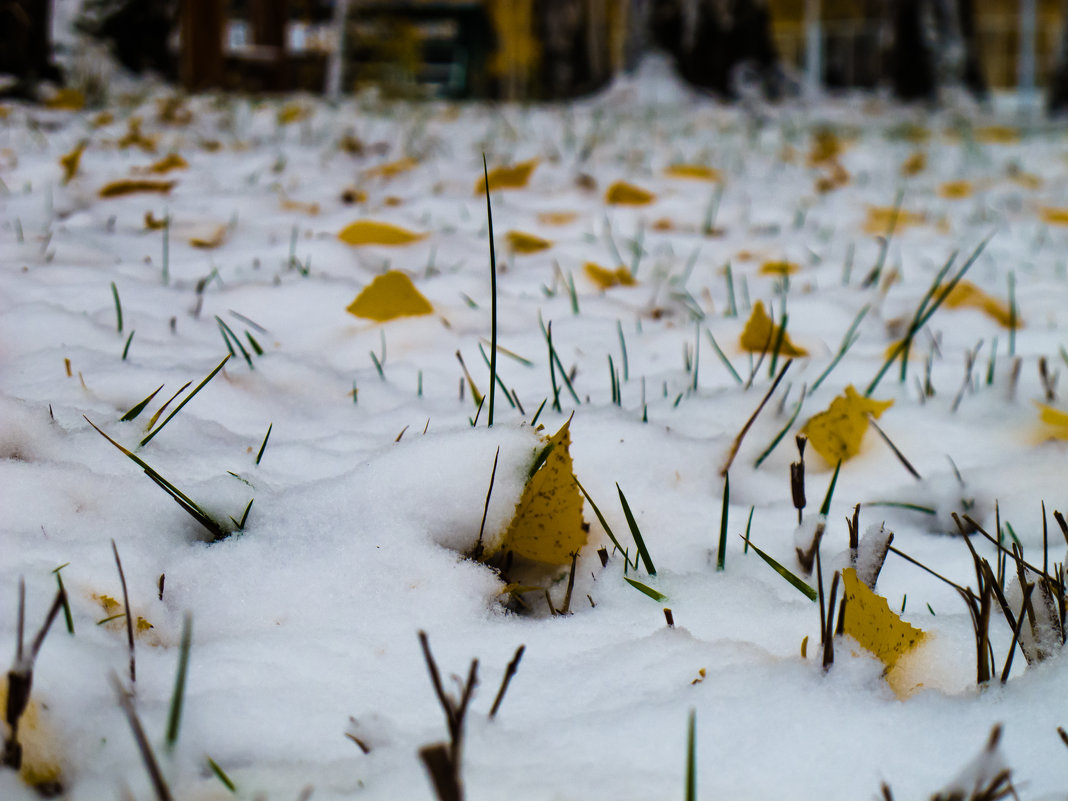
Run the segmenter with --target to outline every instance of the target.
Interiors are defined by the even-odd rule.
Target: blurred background
[[[730,99],[760,93],[767,97],[859,90],[886,92],[906,101],[937,102],[949,92],[963,92],[981,102],[1004,91],[1058,113],[1068,104],[1068,64],[1065,40],[1068,0],[0,0],[0,90],[33,99],[43,81],[58,87],[93,72],[85,63],[106,53],[129,73],[155,75],[189,91],[316,92],[333,98],[371,87],[389,97],[554,100],[585,95],[636,69],[644,53],[665,53],[681,77],[695,86]]]

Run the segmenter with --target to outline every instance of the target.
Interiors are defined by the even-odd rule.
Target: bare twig
[[[774,393],[792,364],[793,359],[786,361],[767,392],[754,412],[745,424],[732,444],[726,460],[720,471],[720,477],[726,476],[745,436],[768,401]]]
[[[119,575],[123,594],[129,654],[129,667],[131,687],[136,683],[135,644],[134,639],[132,614],[130,608],[127,586],[121,561],[114,538],[111,541],[113,552]]]

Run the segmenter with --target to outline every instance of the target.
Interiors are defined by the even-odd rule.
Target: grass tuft
[[[628,502],[618,483],[616,483],[620,501],[630,530],[638,550],[638,554],[645,566],[647,573],[651,576],[656,576],[656,570]],[[637,565],[637,558],[634,563]]]
[[[172,413],[157,427],[149,432],[139,443],[139,447],[143,447],[161,431],[203,387],[207,385],[224,366],[231,357],[229,355],[222,359],[218,365],[186,396]]]

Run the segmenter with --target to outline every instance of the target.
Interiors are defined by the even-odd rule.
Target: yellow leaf
[[[153,629],[155,627],[143,617],[138,615],[135,627],[136,631],[140,633]]]
[[[373,245],[394,246],[408,245],[419,241],[425,238],[427,234],[421,234],[387,223],[369,220],[359,220],[350,224],[338,234],[339,239],[353,246]]]
[[[159,219],[155,217],[153,212],[151,210],[145,212],[144,221],[146,230],[160,230],[167,226],[168,221],[166,217]]]
[[[395,161],[386,163],[370,169],[366,171],[365,176],[372,177],[391,178],[408,171],[412,169],[418,165],[418,161],[413,158],[405,158]]]
[[[1048,225],[1063,226],[1068,226],[1068,208],[1060,207],[1043,207],[1041,210],[1041,217],[1043,222]]]
[[[28,786],[42,789],[62,785],[63,780],[58,751],[58,738],[47,720],[47,705],[40,704],[31,696],[19,720],[18,740],[22,747],[22,762],[18,777]],[[5,676],[0,679],[0,708],[6,709],[9,689],[9,678]],[[50,796],[54,793],[43,793]]]
[[[977,128],[974,133],[974,137],[977,142],[988,144],[1012,144],[1018,142],[1020,138],[1019,130],[1013,127],[1001,125],[991,125]]]
[[[172,152],[147,168],[147,171],[156,174],[163,174],[176,169],[187,169],[189,165],[183,157],[176,153]]]
[[[357,317],[382,322],[405,316],[419,316],[433,313],[433,308],[429,302],[415,287],[411,280],[405,273],[391,270],[375,278],[369,285],[364,288],[346,310]]]
[[[81,157],[88,143],[88,140],[81,140],[72,150],[60,158],[59,163],[64,172],[63,183],[67,184],[74,178],[78,171]]]
[[[320,210],[319,204],[314,202],[303,202],[290,199],[282,190],[280,197],[281,208],[285,211],[296,211],[314,216],[319,214]]]
[[[973,185],[968,180],[960,180],[942,183],[939,187],[938,192],[940,196],[946,199],[965,199],[969,197],[973,194]]]
[[[900,171],[903,176],[914,176],[924,171],[927,165],[927,157],[925,152],[921,151],[914,151],[902,164]]]
[[[116,610],[120,609],[121,605],[112,597],[104,594],[94,594],[93,597],[101,606],[105,613],[111,614]]]
[[[845,601],[844,633],[852,637],[865,649],[877,657],[888,669],[892,669],[901,658],[923,641],[926,633],[904,621],[890,609],[886,599],[878,595],[860,580],[854,568],[846,568],[842,572]]]
[[[100,128],[109,125],[114,121],[114,117],[112,113],[107,111],[101,111],[92,118],[90,125],[95,128]]]
[[[756,353],[773,352],[779,337],[780,327],[773,324],[765,309],[763,302],[758,300],[754,305],[751,315],[744,328],[740,340],[741,348]],[[793,344],[787,333],[783,332],[781,344],[779,348],[780,355],[788,357],[801,357],[807,355],[807,351]]]
[[[221,246],[225,240],[228,226],[220,224],[207,229],[202,233],[196,234],[189,239],[189,244],[194,247],[204,249],[211,249]]]
[[[311,109],[299,103],[288,103],[281,107],[277,114],[277,121],[279,125],[288,125],[308,118],[311,114]]]
[[[45,106],[54,110],[78,111],[85,107],[85,98],[83,93],[75,89],[65,88],[67,89],[60,89],[45,101]]]
[[[601,290],[620,285],[627,286],[633,286],[637,283],[629,269],[624,266],[619,267],[613,271],[592,262],[587,262],[584,266],[584,272]]]
[[[605,201],[610,204],[619,205],[647,205],[653,202],[656,198],[655,194],[637,186],[622,181],[618,181],[609,186],[605,196]]]
[[[865,232],[872,235],[885,236],[888,232],[893,222],[895,231],[900,232],[907,227],[924,223],[926,218],[923,214],[887,206],[867,206],[867,219],[863,225]]]
[[[147,152],[154,152],[156,147],[156,138],[144,135],[141,130],[142,118],[134,116],[128,120],[128,130],[118,142],[119,147],[124,149],[130,147],[138,147]]]
[[[553,243],[550,241],[529,233],[515,230],[512,230],[506,233],[506,240],[510,248],[517,254],[530,254],[542,251],[552,247]]]
[[[704,165],[696,164],[674,164],[665,169],[665,175],[675,178],[696,180],[713,181],[718,181],[722,180],[722,173],[718,170]]]
[[[893,400],[883,401],[872,400],[861,395],[850,385],[845,388],[844,393],[833,400],[827,410],[811,417],[802,429],[812,446],[827,463],[834,465],[840,460],[844,461],[856,455],[859,451],[862,439],[867,430],[869,413],[875,418],[879,418],[883,412],[893,404]]]
[[[1035,401],[1036,406],[1040,409],[1040,421],[1048,427],[1043,433],[1048,437],[1063,440],[1068,440],[1068,414],[1051,406]]]
[[[113,182],[106,185],[99,190],[99,196],[104,199],[137,193],[150,192],[166,194],[175,186],[176,182],[172,180],[170,181],[126,179]]]
[[[575,221],[579,215],[575,212],[542,212],[537,215],[538,222],[545,225],[556,226],[560,226],[567,225]]]
[[[490,190],[495,191],[505,189],[520,189],[526,187],[533,172],[539,163],[536,158],[510,166],[498,166],[488,172]],[[476,182],[474,191],[476,195],[485,193],[486,179],[484,175]]]
[[[946,297],[945,302],[951,308],[967,307],[979,309],[994,319],[1006,328],[1011,327],[1018,328],[1022,327],[1022,320],[1018,317],[1012,319],[1011,309],[1008,304],[991,296],[973,284],[966,281],[960,281]]]
[[[534,472],[528,479],[515,513],[501,541],[498,552],[512,551],[515,555],[536,562],[552,565],[570,564],[571,554],[580,550],[587,542],[588,530],[583,518],[583,498],[575,482],[570,452],[569,422],[550,438],[536,459]]]
[[[792,275],[798,272],[800,268],[799,264],[783,260],[781,261],[768,261],[763,263],[759,270],[760,274],[768,275],[785,276]]]

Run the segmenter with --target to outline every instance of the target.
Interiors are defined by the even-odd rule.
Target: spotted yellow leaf
[[[126,179],[112,182],[99,189],[99,197],[104,198],[110,198],[139,193],[157,193],[166,194],[170,192],[177,183],[172,180],[168,181],[156,180]]]
[[[403,272],[391,270],[377,277],[361,291],[354,301],[347,307],[347,311],[357,317],[382,322],[405,316],[419,316],[433,313],[433,307],[425,297],[418,291],[409,277]]]
[[[81,157],[88,144],[88,140],[81,140],[71,151],[65,154],[59,159],[59,163],[63,170],[63,183],[67,184],[74,178],[78,171]]]
[[[105,613],[110,614],[114,613],[117,610],[121,609],[121,605],[112,597],[105,594],[94,594],[93,597],[100,605]]]
[[[945,302],[948,307],[955,308],[963,307],[976,308],[982,311],[1006,328],[1011,327],[1018,328],[1022,327],[1022,321],[1018,316],[1014,319],[1009,304],[993,297],[968,281],[961,281],[952,289],[946,297]]]
[[[180,154],[172,152],[148,167],[146,171],[157,174],[165,174],[168,172],[179,169],[187,169],[189,164]]]
[[[564,565],[570,562],[571,554],[580,550],[587,543],[588,529],[583,518],[584,499],[575,481],[572,460],[569,452],[570,438],[568,421],[548,441],[536,457],[532,472],[527,481],[514,515],[501,541],[498,552],[512,551],[516,556],[535,562],[550,565]]]
[[[1062,440],[1068,440],[1068,413],[1043,403],[1035,401],[1035,405],[1038,407],[1040,420],[1044,425],[1042,434],[1046,438],[1052,438]]]
[[[746,350],[757,353],[772,352],[776,346],[780,335],[780,327],[775,325],[766,311],[762,301],[757,301],[754,305],[751,315],[744,328],[740,340],[741,347]],[[807,355],[807,351],[795,345],[790,339],[788,334],[782,332],[781,343],[779,347],[779,354],[788,357],[801,357]]]
[[[767,261],[762,264],[759,270],[760,274],[778,276],[788,276],[796,273],[801,269],[798,264],[784,260],[778,261]]]
[[[811,417],[802,429],[812,446],[823,459],[832,465],[853,457],[859,452],[861,443],[869,424],[867,415],[877,418],[893,404],[893,400],[880,401],[867,398],[859,394],[850,384],[845,389],[844,394],[835,398],[826,410]]]
[[[938,189],[938,193],[942,198],[953,200],[970,198],[974,191],[972,183],[966,180],[958,180],[942,183]]]
[[[671,165],[665,169],[665,175],[673,178],[708,181],[712,182],[722,180],[722,173],[718,170],[704,165],[696,164],[684,164],[680,163]]]
[[[412,244],[425,238],[426,234],[419,233],[388,223],[370,220],[358,220],[345,227],[338,235],[339,239],[353,246],[373,245],[392,246],[400,246]]]
[[[539,163],[537,159],[532,159],[509,166],[498,166],[488,172],[490,192],[506,189],[520,189],[526,187],[533,172]],[[484,176],[475,183],[474,194],[483,194],[486,190],[486,177]]]
[[[850,636],[862,647],[878,658],[887,668],[887,680],[898,697],[905,697],[913,688],[906,675],[901,674],[899,661],[917,647],[926,637],[925,632],[904,621],[890,609],[886,599],[878,595],[860,580],[854,568],[846,568],[842,572],[845,601],[844,633]]]
[[[584,266],[585,273],[599,288],[606,289],[616,286],[632,286],[637,283],[629,269],[624,266],[620,266],[614,271],[603,267],[593,262],[587,262]]]
[[[518,254],[530,254],[542,251],[552,247],[552,242],[532,234],[516,230],[507,231],[506,238],[507,244],[511,250]]]
[[[638,186],[622,181],[617,181],[609,186],[606,192],[605,201],[610,204],[617,205],[647,205],[653,202],[656,198],[655,194]]]

